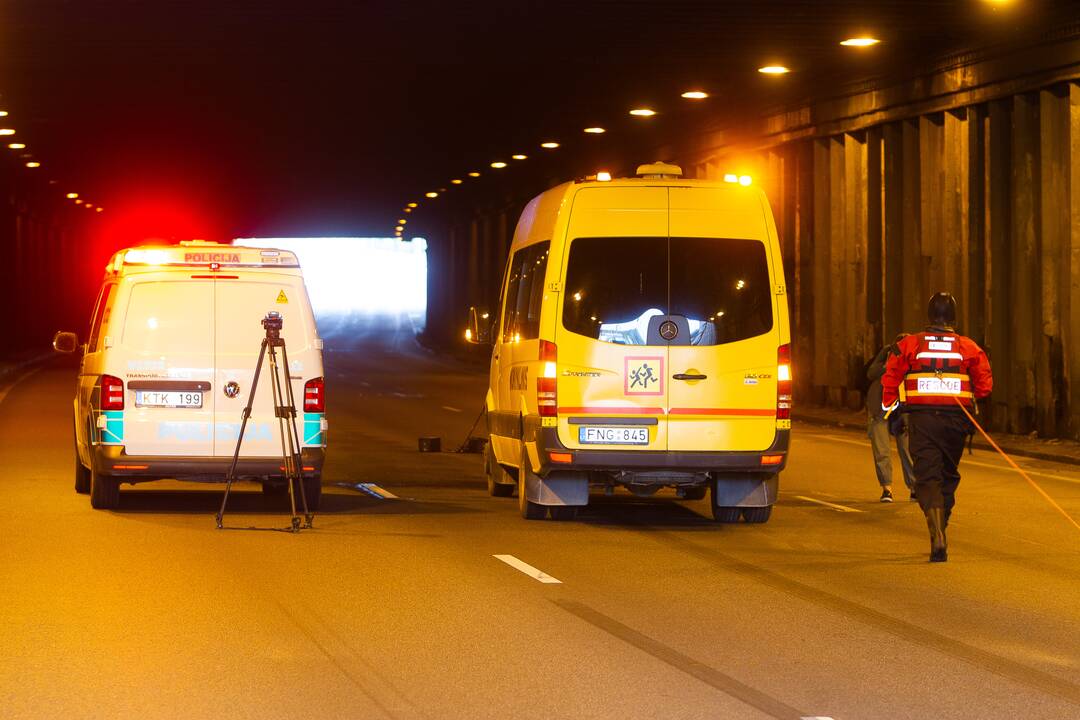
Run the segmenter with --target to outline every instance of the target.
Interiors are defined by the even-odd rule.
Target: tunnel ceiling
[[[534,174],[565,178],[610,153],[656,146],[671,135],[830,92],[839,84],[907,74],[943,53],[1013,41],[1075,16],[1075,3],[902,0],[889,2],[781,1],[466,2],[206,0],[103,1],[20,0],[3,5],[0,86],[7,120],[43,167],[25,182],[57,181],[52,190],[76,190],[113,210],[146,201],[188,215],[204,235],[388,234],[402,204],[459,178],[488,187]],[[840,47],[839,40],[864,33],[882,39],[879,46],[863,50]],[[793,71],[784,77],[763,76],[756,68],[781,63]],[[635,106],[649,106],[660,114],[644,121],[626,114]],[[712,97],[699,102],[679,98],[688,89],[705,89]],[[543,151],[537,145],[548,138],[564,143],[557,151]],[[610,130],[596,139],[581,132],[593,124]],[[512,165],[499,175],[487,166],[500,158]],[[509,159],[517,151],[531,156],[520,163]],[[469,181],[470,169],[484,174]]]

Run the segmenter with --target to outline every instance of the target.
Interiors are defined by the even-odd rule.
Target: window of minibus
[[[102,289],[92,318],[90,331],[87,343],[87,352],[95,352],[99,351],[101,329],[108,321],[117,287],[117,283],[107,283]]]
[[[647,341],[649,319],[657,315],[682,315],[688,319],[692,345],[715,345],[743,340],[770,331],[773,319],[769,274],[764,244],[759,241],[721,238],[610,237],[574,239],[570,245],[563,310],[563,326],[570,331],[607,342],[643,346]]]
[[[515,254],[508,270],[510,274],[507,289],[504,314],[504,341],[518,341],[538,338],[545,277],[550,244],[547,240],[521,249]]]

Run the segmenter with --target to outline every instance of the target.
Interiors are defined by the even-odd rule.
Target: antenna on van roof
[[[658,161],[654,163],[639,165],[636,171],[637,176],[644,179],[669,179],[678,178],[683,175],[682,167],[672,164]]]

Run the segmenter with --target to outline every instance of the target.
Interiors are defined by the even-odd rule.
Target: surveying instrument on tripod
[[[296,423],[296,410],[292,386],[289,376],[289,365],[286,344],[280,334],[283,327],[283,319],[280,313],[271,311],[260,321],[266,333],[261,344],[247,403],[242,413],[242,420],[234,451],[231,465],[226,477],[226,487],[221,507],[216,517],[217,529],[223,529],[223,518],[235,475],[241,449],[257,390],[264,358],[268,362],[275,415],[278,421],[281,445],[282,463],[289,494],[291,513],[291,532],[312,527],[313,514],[309,511],[306,494],[303,487],[301,445]],[[304,521],[302,526],[296,502],[297,493],[300,497]],[[277,360],[280,347],[281,363]]]

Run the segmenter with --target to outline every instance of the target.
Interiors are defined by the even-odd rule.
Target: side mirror
[[[59,331],[54,336],[52,344],[55,351],[66,354],[75,352],[79,345],[77,335],[72,332]]]
[[[465,338],[467,342],[477,345],[489,344],[491,341],[491,330],[493,323],[492,314],[485,308],[469,307],[468,323],[465,332]]]

